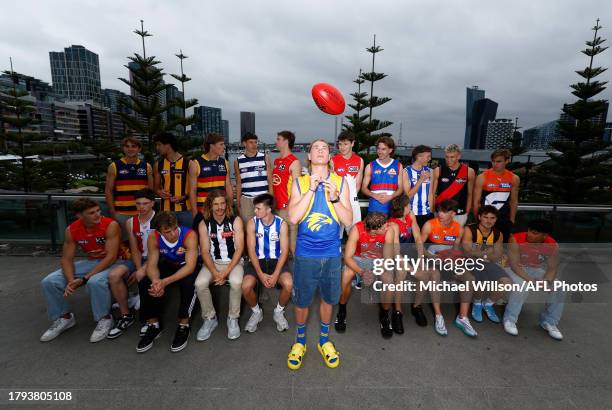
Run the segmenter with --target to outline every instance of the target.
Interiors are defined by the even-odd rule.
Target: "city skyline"
[[[202,8],[191,2],[176,10],[167,4],[137,2],[127,5],[116,2],[79,7],[66,16],[64,7],[26,2],[7,5],[9,14],[17,16],[28,14],[41,23],[34,32],[19,18],[12,19],[0,28],[1,36],[12,39],[0,44],[0,70],[8,69],[8,57],[13,56],[15,71],[51,82],[48,52],[79,44],[99,55],[102,87],[130,93],[117,78],[126,76],[127,56],[142,50],[140,40],[133,32],[142,17],[153,37],[147,38],[147,54],[157,56],[167,74],[179,72],[179,63],[174,55],[181,47],[190,58],[185,61],[185,73],[194,79],[186,87],[186,98],[199,98],[199,105],[221,107],[232,131],[232,142],[239,138],[239,111],[257,112],[257,133],[263,141],[272,142],[276,130],[289,129],[296,131],[298,142],[318,136],[333,139],[334,118],[318,111],[310,97],[310,86],[323,80],[338,86],[348,103],[356,87],[352,82],[360,67],[367,71],[371,68],[370,55],[365,52],[375,34],[384,51],[377,55],[376,70],[390,76],[375,85],[375,95],[392,97],[392,101],[374,112],[375,118],[393,121],[394,125],[385,130],[399,137],[399,123],[403,124],[403,140],[409,144],[427,141],[435,145],[462,142],[465,131],[465,89],[475,84],[487,91],[487,96],[499,103],[498,118],[519,118],[519,126],[526,129],[558,118],[563,104],[574,102],[568,85],[580,79],[573,71],[585,68],[588,59],[579,52],[591,36],[595,18],[603,15],[601,37],[611,38],[606,19],[612,6],[591,1],[577,10],[553,1],[535,3],[519,2],[511,10],[469,1],[450,5],[439,2],[416,6],[390,1],[379,6],[379,14],[372,19],[358,4],[340,2],[318,7],[316,3],[300,3],[291,6],[280,3],[216,5]],[[611,67],[610,55],[604,53],[594,62],[605,67]],[[600,97],[610,100],[610,90],[606,90]],[[176,83],[166,74],[166,83]]]

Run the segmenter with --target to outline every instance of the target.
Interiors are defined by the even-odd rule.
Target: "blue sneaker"
[[[466,317],[461,318],[460,316],[457,316],[455,321],[454,322],[455,326],[461,330],[464,334],[470,337],[475,337],[477,336],[477,332],[475,330],[472,326],[468,318]]]
[[[489,320],[495,323],[500,323],[500,321],[499,317],[498,317],[493,304],[484,304],[484,310]],[[481,319],[482,321],[482,315],[481,317],[480,315]]]
[[[483,307],[482,303],[473,303],[472,306],[471,315],[474,320],[479,323],[483,321],[483,318],[482,313]]]

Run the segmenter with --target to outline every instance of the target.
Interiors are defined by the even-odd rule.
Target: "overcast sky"
[[[130,91],[116,78],[127,77],[127,56],[141,51],[140,37],[132,33],[144,19],[146,29],[154,35],[147,39],[147,52],[161,60],[165,73],[179,73],[179,61],[174,55],[181,47],[186,56],[185,73],[194,79],[186,85],[187,98],[197,97],[200,104],[223,108],[223,118],[229,120],[231,141],[239,137],[239,111],[256,112],[256,130],[261,139],[272,141],[277,130],[290,129],[304,142],[319,136],[331,139],[334,132],[334,118],[320,112],[311,100],[310,89],[316,82],[327,82],[339,87],[348,103],[359,68],[371,70],[371,55],[364,50],[371,45],[373,33],[384,50],[377,55],[376,70],[389,76],[375,85],[374,95],[392,97],[392,101],[374,111],[374,117],[395,122],[388,130],[397,137],[402,122],[404,143],[464,143],[466,86],[477,85],[486,91],[486,96],[499,103],[497,118],[519,118],[519,124],[526,128],[558,118],[561,104],[573,101],[569,86],[579,78],[573,71],[584,68],[589,61],[579,52],[594,33],[590,30],[598,16],[601,20],[603,38],[612,39],[612,1],[517,0],[510,2],[486,1],[287,1],[61,1],[45,2],[21,0],[3,4],[0,32],[0,70],[8,69],[9,56],[13,57],[15,70],[51,82],[48,53],[78,43],[99,55],[102,87]],[[596,64],[612,67],[612,49],[597,57]],[[612,70],[599,77],[609,81]],[[610,100],[609,89],[599,96]]]

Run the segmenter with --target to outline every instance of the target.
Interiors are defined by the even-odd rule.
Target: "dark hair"
[[[204,153],[207,154],[210,150],[210,146],[218,143],[225,140],[224,136],[220,134],[216,133],[208,133],[204,141]]]
[[[553,229],[553,225],[551,221],[546,219],[535,219],[530,221],[529,221],[527,226],[528,230],[540,232],[540,233],[551,234]]]
[[[154,202],[156,198],[154,191],[149,188],[144,188],[139,190],[134,193],[134,198],[135,200],[139,198],[145,198],[150,200]]]
[[[280,136],[289,142],[288,143],[290,149],[294,149],[293,148],[295,141],[295,135],[292,131],[284,130],[279,132],[276,134]]]
[[[393,154],[395,150],[395,143],[393,139],[390,135],[391,134],[386,134],[386,135],[379,137],[376,141],[375,145],[376,147],[381,143],[385,145],[392,150]]]
[[[484,214],[492,214],[498,217],[499,213],[498,209],[495,206],[491,205],[487,205],[480,207],[478,211],[478,216],[480,216]]]
[[[495,149],[491,154],[491,160],[493,160],[498,157],[504,157],[505,160],[507,160],[511,158],[511,152],[507,149]]]
[[[253,205],[262,204],[263,204],[268,207],[273,208],[274,208],[274,196],[269,193],[262,193],[264,194],[257,195],[253,200]]]
[[[410,203],[408,195],[403,194],[391,200],[391,208],[390,213],[392,218],[402,218],[404,215],[404,208]]]
[[[443,201],[436,205],[436,211],[439,212],[447,212],[452,211],[456,212],[458,208],[458,202],[452,199],[448,199]]]
[[[164,132],[157,134],[154,138],[154,142],[158,142],[164,145],[170,145],[173,150],[176,151],[178,150],[178,146],[176,138],[174,135],[168,132]]]
[[[209,192],[205,200],[202,213],[205,220],[210,220],[212,217],[212,207],[214,200],[220,197],[224,198],[226,202],[226,216],[229,217],[233,216],[233,210],[230,202],[226,196],[226,191],[217,189]]]
[[[176,216],[173,212],[167,211],[161,211],[156,215],[154,219],[153,224],[158,231],[164,228],[173,228],[178,226],[178,221]]]
[[[380,212],[368,212],[368,213],[364,221],[365,226],[366,230],[377,230],[381,228],[387,221],[387,217],[384,213]]]
[[[95,200],[88,197],[81,197],[74,202],[73,207],[73,211],[77,214],[81,213],[88,209],[95,207],[99,207],[99,203]]]
[[[339,141],[348,140],[349,142],[353,142],[355,141],[355,137],[353,133],[349,131],[342,131],[338,136],[337,140]]]
[[[422,153],[427,153],[427,152],[431,153],[432,151],[430,147],[425,145],[419,145],[415,147],[414,148],[412,152],[412,159],[415,160],[418,155]]]
[[[142,143],[137,138],[130,136],[122,139],[121,144],[120,142],[121,147],[123,147],[129,143],[136,145],[140,148],[142,148]]]
[[[254,139],[257,140],[258,138],[256,134],[249,132],[247,132],[242,136],[241,141],[241,142],[245,142],[245,141]]]

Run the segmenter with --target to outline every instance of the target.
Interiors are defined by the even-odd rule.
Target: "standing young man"
[[[466,223],[472,207],[472,202],[475,173],[473,169],[465,164],[461,164],[459,161],[461,157],[461,148],[456,144],[452,144],[445,147],[445,164],[434,169],[431,189],[433,193],[434,203],[437,204],[447,199],[454,199],[458,204],[457,213],[454,218],[463,227]]]
[[[111,305],[111,294],[108,282],[108,275],[116,261],[120,242],[120,227],[112,218],[102,216],[99,204],[90,198],[80,198],[73,204],[73,209],[78,219],[66,228],[60,269],[46,276],[41,282],[43,295],[47,306],[48,316],[53,323],[49,329],[41,336],[40,341],[45,342],[53,340],[63,332],[76,324],[74,315],[71,311],[68,299],[80,287],[85,286],[89,294],[94,318],[97,324],[89,340],[94,343],[104,339],[114,324],[110,313]],[[77,245],[87,254],[87,260],[75,261]]]
[[[276,146],[279,150],[280,156],[274,160],[272,188],[276,203],[276,214],[288,223],[289,229],[289,241],[291,254],[295,256],[295,251],[297,231],[297,226],[289,221],[287,208],[289,204],[289,200],[292,183],[300,177],[302,168],[299,160],[291,151],[295,142],[295,136],[293,132],[284,130],[278,133],[276,139]]]
[[[341,224],[348,225],[352,222],[352,212],[348,192],[342,178],[329,171],[330,152],[328,142],[319,139],[312,142],[309,151],[308,158],[311,164],[311,175],[301,176],[293,186],[289,206],[289,218],[292,223],[298,224],[297,240],[294,265],[294,284],[293,301],[295,306],[296,326],[296,341],[291,348],[288,358],[288,367],[293,370],[299,369],[306,350],[306,325],[310,304],[318,287],[321,296],[320,309],[321,325],[318,348],[327,366],[333,369],[339,365],[339,357],[335,347],[329,340],[329,330],[333,307],[339,301],[341,290],[341,243],[339,235]]]
[[[394,141],[389,134],[380,137],[376,142],[377,152],[378,158],[369,164],[365,169],[361,189],[365,196],[370,196],[368,210],[370,212],[381,212],[388,216],[390,209],[390,201],[394,198],[398,196],[403,192],[403,188],[401,175],[403,167],[399,161],[390,157],[395,151],[395,145]]]
[[[204,154],[189,163],[190,200],[192,215],[194,219],[198,212],[202,212],[205,201],[207,197],[212,191],[219,190],[224,191],[229,202],[233,204],[233,192],[230,180],[229,162],[223,156],[225,149],[224,136],[216,133],[209,133],[204,140]]]
[[[243,153],[234,162],[234,168],[236,179],[236,197],[239,202],[238,207],[239,216],[246,222],[253,218],[254,214],[254,198],[259,195],[266,193],[272,193],[272,168],[269,157],[265,154],[257,150],[258,137],[254,133],[247,132],[242,138],[242,143],[245,149]]]
[[[411,201],[412,210],[416,217],[418,226],[423,229],[425,222],[433,218],[431,204],[433,204],[433,191],[431,188],[431,181],[432,171],[428,165],[431,160],[431,148],[424,145],[418,145],[413,149],[412,154],[413,163],[405,169],[405,172],[402,177],[404,181],[404,191]]]
[[[123,231],[127,219],[137,214],[134,195],[136,191],[146,188],[153,189],[153,171],[151,165],[146,162],[139,159],[142,146],[140,141],[133,137],[127,137],[122,140],[121,145],[124,155],[121,159],[114,161],[108,166],[105,187],[105,197],[110,216],[118,222]],[[127,237],[127,231],[124,231],[124,237]]]
[[[496,227],[503,233],[505,243],[509,240],[516,218],[516,214],[518,207],[518,197],[520,182],[520,178],[506,167],[510,160],[511,154],[507,149],[497,149],[491,155],[492,168],[486,170],[476,178],[474,192],[474,215],[478,214],[479,207],[486,205],[494,205],[499,211]]]
[[[349,233],[352,226],[361,220],[361,211],[359,203],[358,194],[362,184],[364,165],[363,159],[353,151],[355,142],[355,138],[353,134],[347,131],[342,131],[338,137],[338,146],[339,152],[332,157],[332,164],[333,172],[344,178],[348,185],[353,215],[352,225],[344,227],[347,234]]]
[[[289,301],[293,287],[291,274],[286,264],[289,251],[289,240],[287,223],[278,216],[273,214],[274,198],[270,193],[265,193],[253,198],[255,217],[248,220],[246,228],[247,247],[250,263],[246,270],[242,283],[242,293],[247,303],[252,309],[251,317],[245,327],[245,331],[250,332],[256,331],[258,323],[263,320],[263,312],[258,303],[255,288],[258,284],[268,288],[280,288],[278,303],[273,314],[273,319],[279,332],[287,330],[289,326],[284,314],[286,305]]]
[[[161,199],[160,211],[169,211],[175,213],[180,225],[185,226],[190,226],[192,219],[192,210],[188,200],[189,194],[188,176],[189,166],[189,161],[178,152],[178,147],[176,139],[172,133],[165,132],[160,134],[156,135],[154,139],[157,151],[162,158],[154,165],[154,190]]]

